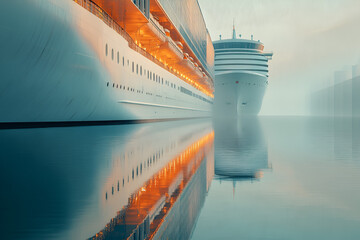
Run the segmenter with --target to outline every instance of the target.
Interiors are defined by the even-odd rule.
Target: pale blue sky
[[[219,39],[219,34],[226,38],[231,36],[233,19],[234,17],[237,33],[249,39],[252,33],[256,40],[260,39],[265,45],[265,51],[274,51],[274,57],[270,64],[270,83],[264,99],[262,114],[302,114],[307,113],[309,96],[310,92],[323,86],[330,81],[335,70],[339,70],[348,65],[353,65],[360,62],[360,0],[354,0],[228,0],[199,0],[202,11],[213,40]]]

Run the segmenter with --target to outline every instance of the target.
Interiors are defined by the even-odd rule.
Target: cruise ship
[[[268,83],[269,72],[268,71],[268,61],[272,59],[273,52],[264,52],[264,44],[259,41],[255,41],[252,35],[251,40],[236,37],[235,27],[233,27],[233,32],[232,39],[221,39],[213,42],[215,50],[215,91],[214,112],[215,116],[227,117],[230,116],[257,115],[261,108],[263,99]]]
[[[185,3],[179,0],[13,0],[3,2],[0,17],[0,42],[1,46],[0,65],[0,125],[48,123],[72,123],[170,119],[211,116],[213,104],[214,78],[214,48],[197,0],[189,0]]]

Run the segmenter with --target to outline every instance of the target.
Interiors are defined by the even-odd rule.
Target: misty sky
[[[270,72],[269,85],[265,96],[261,113],[266,115],[281,114],[308,114],[309,98],[311,92],[324,86],[332,80],[334,71],[343,69],[348,66],[360,63],[360,0],[220,0],[198,0],[202,9],[204,17],[213,40],[218,40],[221,33],[224,39],[232,36],[232,22],[234,17],[237,33],[248,39],[253,33],[255,40],[261,40],[265,46],[265,51],[274,51],[274,56],[269,68]]]

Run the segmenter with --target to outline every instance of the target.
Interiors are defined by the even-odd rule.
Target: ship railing
[[[161,67],[171,72],[179,78],[183,80],[183,77],[175,72],[167,65],[166,65],[142,48],[139,46],[137,44],[133,39],[116,21],[99,6],[90,0],[72,0],[96,16],[100,19],[106,24],[113,29],[119,34],[127,41],[130,48],[146,57],[147,58]],[[183,54],[181,50],[170,37],[168,42],[171,44]],[[195,85],[191,84],[193,87],[197,88]],[[153,20],[152,24],[153,23],[155,25]],[[186,80],[183,81],[187,82]],[[165,35],[165,30],[164,33]]]
[[[149,17],[150,22],[159,32],[162,35],[166,38],[170,45],[171,44],[182,56],[183,54],[183,52],[171,37],[172,36],[168,37],[166,34],[164,29],[160,24],[153,16],[154,15],[150,14],[150,19]]]
[[[114,20],[100,7],[96,4],[93,2],[89,0],[72,0],[74,1],[102,20],[107,25],[112,28],[124,38],[128,41],[129,47],[141,54],[162,67],[170,71],[170,68],[166,66],[161,62],[149,53],[145,51],[145,50],[138,46],[128,33]],[[176,46],[174,42],[173,44]]]

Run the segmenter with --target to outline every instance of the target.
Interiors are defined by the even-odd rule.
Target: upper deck
[[[220,74],[226,72],[249,72],[259,74],[268,77],[268,61],[272,59],[273,52],[264,52],[264,44],[260,41],[253,40],[253,35],[250,40],[248,39],[236,38],[235,27],[233,30],[233,35],[232,39],[226,39],[222,40],[220,35],[220,40],[212,42],[214,46],[215,52],[215,74]]]
[[[224,40],[213,41],[214,47],[216,53],[217,50],[232,49],[236,49],[253,50],[262,52],[264,49],[264,44],[259,41],[250,40],[246,39],[228,39]]]
[[[214,49],[203,19],[197,0],[189,0],[186,4],[181,1],[153,0],[74,0],[101,18],[110,26],[117,25],[116,30],[119,30],[129,42],[129,46],[136,50],[170,72],[207,95],[213,98],[214,85],[213,80],[214,76],[213,69]],[[195,10],[189,11],[176,10],[181,4],[188,8],[195,8]],[[197,27],[191,27],[190,22],[200,22]],[[202,33],[196,34],[197,30]]]

